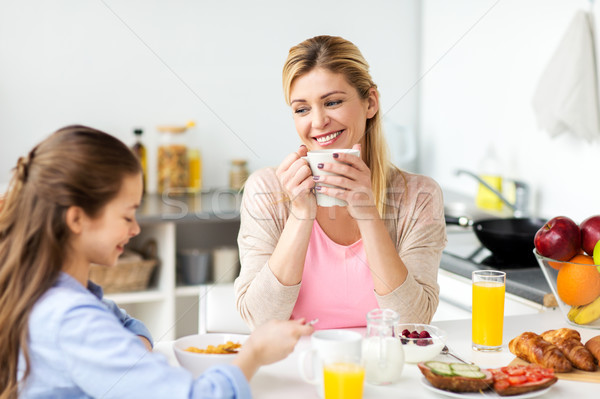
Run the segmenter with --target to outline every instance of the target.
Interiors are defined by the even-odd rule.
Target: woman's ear
[[[77,206],[70,206],[66,212],[66,224],[73,234],[80,234],[83,229],[83,224],[85,215],[83,209]]]
[[[370,119],[375,116],[379,109],[378,94],[377,89],[373,87],[369,89],[369,96],[367,100],[368,105],[367,112],[367,119]]]

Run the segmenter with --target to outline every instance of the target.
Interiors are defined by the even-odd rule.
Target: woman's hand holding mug
[[[301,145],[298,151],[288,155],[276,170],[276,174],[285,191],[285,194],[289,197],[292,207],[291,211],[294,216],[299,219],[308,219],[313,220],[316,216],[316,199],[311,190],[315,187],[315,182],[312,177],[312,174],[307,162],[304,158],[307,154],[307,146]]]

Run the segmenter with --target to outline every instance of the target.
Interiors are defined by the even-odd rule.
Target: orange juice
[[[503,322],[504,314],[505,283],[492,281],[480,281],[473,283],[472,306],[472,340],[473,344],[487,347],[500,347],[502,343]]]
[[[352,363],[344,363],[343,362],[326,364],[323,369],[324,373],[324,395],[325,399],[362,399],[363,393],[363,387],[365,371],[361,365]]]

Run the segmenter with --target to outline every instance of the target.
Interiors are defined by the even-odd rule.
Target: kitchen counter
[[[491,353],[476,352],[471,349],[470,336],[471,320],[467,319],[456,320],[433,323],[444,330],[448,336],[447,344],[453,352],[463,359],[474,362],[483,368],[503,367],[515,359],[506,346],[510,340],[526,330],[541,333],[550,329],[565,327],[574,328],[567,324],[561,313],[557,309],[531,315],[505,317],[503,346],[501,352]],[[318,398],[315,387],[301,379],[298,370],[298,361],[300,353],[310,348],[310,337],[302,337],[293,353],[287,358],[274,364],[262,367],[251,381],[252,396],[257,399],[297,399]],[[430,391],[424,386],[423,378],[415,364],[405,364],[401,381],[395,384],[384,386],[365,384],[364,399],[431,398],[442,398],[442,396]],[[600,387],[598,384],[560,380],[542,397],[546,399],[559,398],[595,398]],[[172,352],[172,342],[162,342],[157,344],[155,350],[166,355],[171,364],[176,365],[177,363]],[[584,342],[592,337],[600,334],[600,330],[577,328]],[[439,355],[439,360],[454,362],[454,359],[446,355]],[[353,329],[364,334],[365,328]],[[479,397],[495,396],[491,394]]]

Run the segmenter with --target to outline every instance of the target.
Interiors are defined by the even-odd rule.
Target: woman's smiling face
[[[378,100],[375,88],[370,90],[368,99],[361,99],[356,89],[346,81],[344,75],[336,73],[320,68],[314,68],[309,72],[295,79],[290,89],[290,103],[294,116],[295,126],[301,140],[309,150],[344,148],[351,148],[354,144],[363,143],[367,119],[373,117],[378,109]]]

